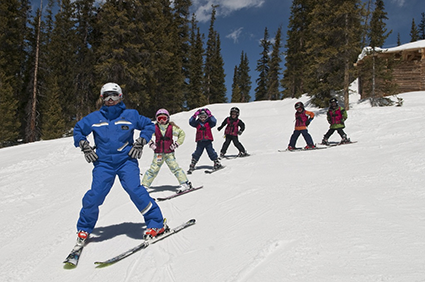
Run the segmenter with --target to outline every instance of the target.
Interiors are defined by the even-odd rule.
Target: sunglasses
[[[105,92],[103,95],[103,101],[105,101],[105,102],[111,99],[114,101],[118,101],[121,98],[118,92]]]
[[[161,116],[157,116],[157,120],[158,122],[163,121],[167,121],[168,117],[163,115],[159,115]]]

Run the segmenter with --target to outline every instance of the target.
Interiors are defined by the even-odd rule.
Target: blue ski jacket
[[[140,130],[140,136],[149,142],[155,130],[155,125],[150,119],[139,114],[137,110],[126,109],[125,103],[121,102],[114,106],[104,106],[98,111],[93,112],[82,119],[75,125],[73,134],[74,138],[74,146],[79,147],[80,140],[87,140],[86,137],[91,133],[93,133],[96,149],[96,153],[99,158],[96,162],[106,162],[115,164],[120,163],[130,158],[128,154],[134,142],[134,130]]]

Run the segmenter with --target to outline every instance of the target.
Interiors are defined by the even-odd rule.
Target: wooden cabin
[[[425,40],[419,40],[421,41],[412,42],[392,48],[375,48],[376,52],[372,52],[372,47],[365,47],[360,55],[359,54],[358,60],[355,65],[358,69],[359,73],[359,92],[362,98],[369,97],[370,93],[364,93],[364,89],[363,85],[370,82],[362,80],[362,68],[366,60],[372,59],[373,55],[382,58],[387,58],[387,60],[395,60],[394,65],[392,68],[392,81],[396,86],[396,93],[391,93],[395,94],[414,91],[425,91]],[[383,96],[391,94],[383,93]]]

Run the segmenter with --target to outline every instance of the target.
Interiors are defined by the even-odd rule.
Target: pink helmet
[[[157,111],[155,116],[158,117],[156,116],[162,115],[166,115],[168,117],[170,116],[168,111],[167,110],[162,108],[163,109],[160,109]]]
[[[166,118],[166,123],[168,123],[170,118],[169,112],[165,109],[161,108],[163,109],[160,109],[157,111],[155,116],[158,122],[159,122],[158,117],[158,116],[163,115],[164,115],[168,118]]]

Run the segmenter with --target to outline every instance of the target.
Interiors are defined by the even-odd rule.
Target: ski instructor
[[[103,101],[103,105],[100,110],[89,114],[77,123],[74,129],[74,145],[82,150],[87,162],[92,162],[94,166],[92,173],[93,177],[91,189],[87,191],[82,200],[82,207],[77,224],[78,236],[77,240],[83,244],[93,230],[97,221],[99,213],[99,206],[102,205],[112,186],[117,175],[125,191],[129,194],[130,198],[144,218],[147,228],[144,234],[145,238],[153,237],[164,232],[165,228],[160,208],[140,183],[140,172],[137,159],[141,158],[144,146],[151,138],[155,130],[155,126],[150,119],[139,114],[137,110],[127,109],[123,101],[123,94],[120,86],[115,83],[107,83],[101,88],[100,97]],[[95,146],[91,146],[86,138],[91,133],[93,133]],[[134,130],[140,130],[140,137],[133,141]]]

